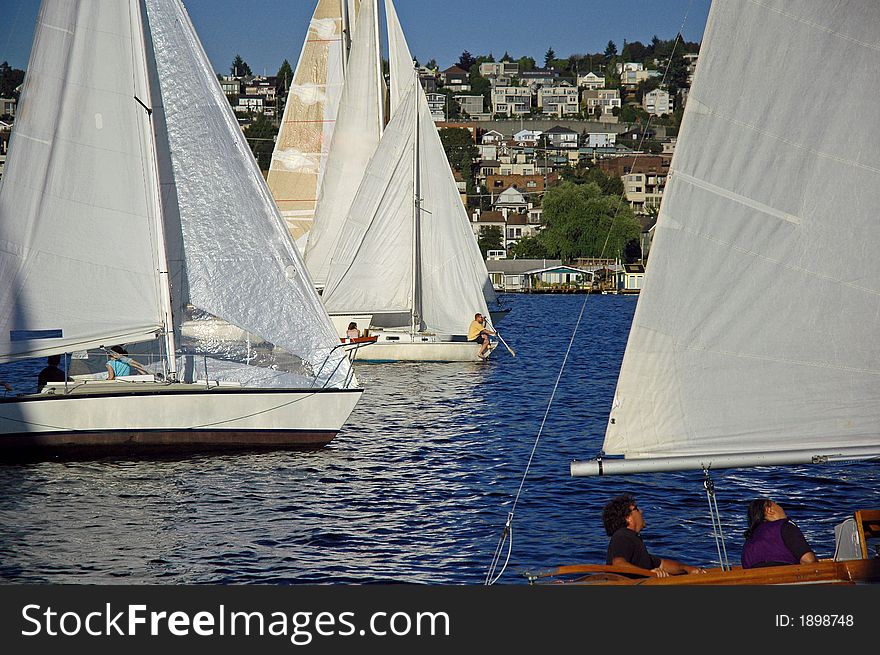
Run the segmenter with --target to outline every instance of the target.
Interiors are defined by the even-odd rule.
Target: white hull
[[[370,362],[416,361],[427,362],[463,362],[482,361],[478,355],[480,347],[478,343],[461,340],[454,341],[448,336],[420,333],[413,334],[400,331],[370,330],[370,336],[378,336],[377,342],[358,349],[355,355],[355,360]],[[489,351],[490,355],[496,344],[492,343]]]
[[[323,446],[334,438],[360,398],[362,389],[251,389],[243,387],[179,383],[98,381],[67,385],[72,392],[64,395],[64,384],[54,385],[54,392],[0,400],[0,459],[23,455],[48,454],[64,451],[100,452],[122,450],[130,452],[180,451],[259,448],[311,448]]]

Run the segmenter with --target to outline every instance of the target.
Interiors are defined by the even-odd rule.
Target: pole
[[[510,353],[513,357],[516,357],[516,353],[506,342],[496,330],[496,335],[498,338]]]

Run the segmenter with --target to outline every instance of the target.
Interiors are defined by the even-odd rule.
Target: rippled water
[[[584,315],[515,510],[511,559],[500,583],[523,584],[522,570],[583,561],[603,562],[607,540],[601,528],[601,507],[608,498],[625,490],[636,494],[650,524],[643,534],[652,552],[704,565],[717,558],[700,473],[655,474],[614,478],[570,478],[569,461],[593,456],[599,449],[636,298],[611,296],[508,296],[513,311],[499,328],[518,356],[512,359],[501,346],[487,364],[358,364],[358,375],[367,390],[343,432],[327,447],[317,452],[208,456],[158,461],[108,461],[0,466],[0,580],[12,582],[83,583],[334,583],[393,582],[481,584],[524,472],[582,305]],[[754,495],[773,495],[798,523],[821,558],[833,552],[833,526],[858,507],[880,507],[877,463],[833,466],[720,471],[713,474],[730,556],[738,560],[746,504]],[[26,389],[43,363],[0,367],[0,377]]]

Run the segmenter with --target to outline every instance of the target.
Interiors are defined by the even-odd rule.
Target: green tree
[[[492,107],[491,98],[492,86],[490,80],[479,74],[479,67],[476,63],[469,71],[469,81],[471,88],[471,94],[476,95],[483,95],[484,99],[484,109]]]
[[[259,113],[248,127],[244,129],[244,134],[249,144],[261,170],[269,170],[273,151],[278,129],[264,114]]]
[[[461,68],[466,71],[470,71],[472,67],[476,63],[476,58],[473,57],[469,51],[465,50],[462,53],[457,64]]]
[[[13,68],[9,65],[7,61],[3,61],[0,65],[0,97],[9,98],[17,97],[15,90],[23,82],[25,75],[25,71]]]
[[[246,62],[242,59],[240,55],[237,53],[230,68],[231,75],[236,76],[245,76],[252,75],[252,71]]]
[[[531,57],[522,57],[518,60],[519,68],[520,72],[527,71],[531,71],[535,70],[536,66],[535,60]]]
[[[482,226],[479,231],[478,244],[484,259],[486,258],[488,250],[504,250],[503,233],[501,228],[497,226]]]
[[[293,70],[288,60],[285,58],[276,75],[276,82],[278,90],[283,90],[285,94],[286,94],[290,87],[293,77]]]
[[[439,135],[449,162],[452,168],[459,171],[462,175],[466,184],[466,193],[469,199],[476,195],[473,177],[474,163],[480,151],[474,143],[469,130],[465,128],[444,128],[439,131]]]
[[[577,185],[566,181],[546,191],[543,203],[543,228],[538,237],[551,257],[570,260],[580,257],[611,257],[622,256],[628,243],[639,238],[641,230],[640,224],[622,197],[605,195],[596,183]]]
[[[615,43],[611,40],[609,40],[604,53],[606,60],[609,60],[617,56],[617,48]]]
[[[535,236],[526,236],[519,240],[512,249],[512,254],[518,258],[548,258],[549,254],[539,238]]]
[[[555,60],[556,56],[554,51],[552,47],[549,47],[545,54],[544,64],[545,68],[549,68],[552,62]]]
[[[499,61],[504,62],[512,62],[513,60],[512,58],[506,50],[504,54]]]

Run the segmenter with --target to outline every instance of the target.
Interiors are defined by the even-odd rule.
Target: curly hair
[[[615,497],[606,504],[603,509],[603,525],[608,536],[611,536],[619,529],[627,525],[626,519],[630,512],[630,507],[636,503],[636,498],[632,495],[627,493]]]

